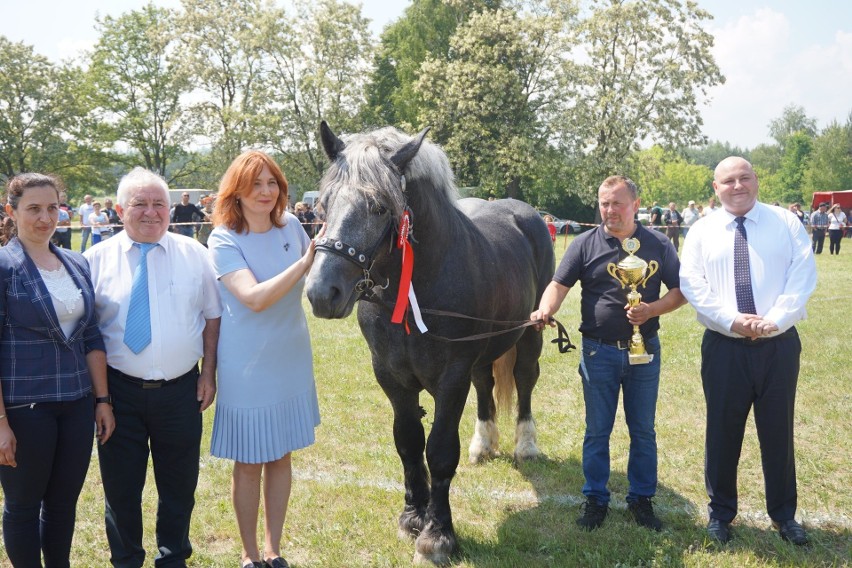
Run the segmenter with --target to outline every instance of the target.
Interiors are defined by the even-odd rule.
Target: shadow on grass
[[[459,533],[459,541],[462,552],[458,561],[482,568],[526,567],[699,566],[740,566],[744,564],[774,566],[847,566],[852,558],[852,533],[845,527],[807,527],[812,545],[802,548],[784,542],[770,526],[760,527],[753,524],[733,524],[734,540],[726,546],[707,541],[703,505],[697,505],[665,486],[660,485],[655,502],[656,510],[664,525],[662,532],[657,533],[638,526],[627,511],[625,501],[628,485],[625,472],[613,471],[609,484],[612,494],[609,513],[603,526],[597,530],[588,532],[579,528],[574,520],[581,515],[583,475],[580,463],[577,459],[555,460],[544,458],[519,464],[517,468],[533,487],[537,498],[537,505],[509,503],[504,508],[505,518],[497,530],[497,541],[482,542]]]

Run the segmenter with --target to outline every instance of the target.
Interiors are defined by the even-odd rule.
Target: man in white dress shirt
[[[716,167],[713,186],[723,208],[691,228],[681,255],[680,290],[697,312],[698,321],[707,328],[703,336],[701,372],[707,411],[705,458],[705,483],[710,498],[708,535],[722,544],[731,538],[729,526],[737,513],[737,468],[748,415],[752,406],[760,444],[768,515],[783,539],[798,545],[807,544],[807,534],[794,517],[798,506],[793,437],[793,415],[802,344],[793,324],[806,317],[805,305],[816,286],[816,268],[808,236],[797,216],[786,210],[757,202],[759,181],[750,163],[739,157],[728,157]]]
[[[142,168],[134,168],[119,184],[117,198],[125,229],[115,237],[85,252],[90,265],[99,324],[107,349],[107,371],[117,428],[109,443],[99,447],[99,459],[106,500],[105,520],[113,567],[140,568],[144,562],[141,499],[147,472],[149,445],[159,499],[156,529],[158,553],[153,564],[158,567],[184,567],[192,551],[188,533],[198,475],[202,426],[201,414],[214,400],[217,343],[222,310],[215,279],[205,248],[194,239],[168,232],[170,210],[168,188],[164,179]],[[129,318],[131,299],[135,304],[141,296],[144,308],[133,308],[134,314],[144,313],[144,331],[132,338],[124,332],[139,328],[138,317]],[[141,282],[147,282],[147,294],[131,295]],[[134,284],[134,274],[142,268],[147,277]],[[199,374],[198,363],[203,356],[203,363]]]

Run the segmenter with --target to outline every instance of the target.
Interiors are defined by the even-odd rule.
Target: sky
[[[852,2],[835,0],[699,0],[698,5],[712,14],[714,19],[705,23],[705,29],[715,37],[714,57],[726,80],[725,84],[709,90],[709,99],[700,108],[704,124],[703,132],[710,140],[726,142],[744,149],[771,142],[768,126],[770,121],[781,116],[784,108],[792,104],[804,107],[807,116],[815,118],[820,129],[834,121],[845,123],[852,109]],[[0,0],[0,35],[34,46],[36,52],[58,62],[92,46],[98,36],[93,28],[95,15],[117,15],[143,6],[148,0]],[[369,20],[377,37],[386,25],[400,17],[410,2],[403,0],[362,0],[363,13]],[[154,0],[157,5],[178,8],[179,0]]]

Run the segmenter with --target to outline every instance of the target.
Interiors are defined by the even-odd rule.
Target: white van
[[[317,208],[316,207],[316,203],[318,200],[320,192],[318,191],[305,191],[300,201],[308,205],[313,209]]]

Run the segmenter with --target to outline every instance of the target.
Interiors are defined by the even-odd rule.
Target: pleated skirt
[[[218,457],[237,461],[243,463],[267,463],[279,459],[288,453],[312,445],[315,440],[315,429],[320,423],[319,408],[315,388],[271,405],[250,408],[230,406],[225,403],[217,402],[211,442],[211,454]]]

